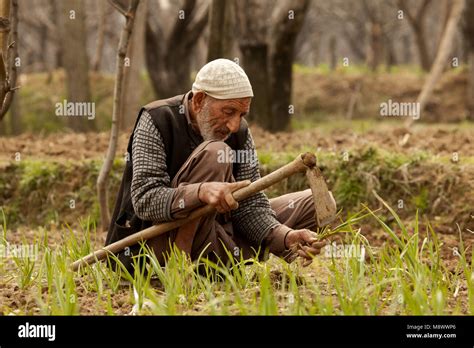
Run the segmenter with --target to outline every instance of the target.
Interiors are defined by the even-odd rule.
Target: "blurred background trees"
[[[83,0],[64,0],[53,4],[53,6],[58,6],[58,23],[59,27],[57,31],[59,48],[61,64],[65,72],[65,81],[67,89],[67,101],[72,102],[87,102],[91,100],[91,88],[89,78],[89,70],[90,66],[87,51],[87,41],[85,3]],[[69,117],[68,120],[72,129],[79,131],[85,131],[94,129],[94,121],[90,122],[84,122],[80,118],[74,117]]]
[[[375,73],[406,67],[416,71],[424,78],[423,71],[430,72],[454,3],[450,0],[299,0],[295,1],[247,0],[143,0],[139,6],[126,61],[121,129],[126,130],[133,126],[138,110],[143,103],[158,98],[165,98],[189,91],[195,72],[208,61],[220,57],[232,59],[245,68],[253,85],[255,94],[249,119],[272,131],[289,130],[292,117],[305,111],[295,103],[294,71],[300,67],[337,71],[359,67],[364,74]],[[79,132],[109,129],[112,103],[105,96],[111,97],[115,57],[121,28],[125,19],[105,0],[18,0],[18,51],[10,59],[19,58],[15,67],[19,75],[16,85],[20,87],[7,115],[0,124],[0,133],[15,134],[26,130],[43,129],[48,132],[64,128]],[[456,25],[446,63],[442,61],[443,71],[463,66],[469,72],[466,81],[466,118],[473,117],[474,101],[474,57],[473,0],[466,0],[461,25]],[[54,104],[63,100],[75,102],[88,101],[96,103],[97,117],[93,120],[78,118],[57,118],[54,114]],[[362,81],[350,81],[350,92],[355,96],[365,88]],[[357,114],[357,103],[352,102],[350,115]],[[11,30],[1,34],[12,37]],[[459,65],[451,64],[455,56]],[[39,91],[48,91],[49,95],[41,95]]]

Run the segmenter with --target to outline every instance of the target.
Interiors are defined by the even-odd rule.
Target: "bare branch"
[[[119,123],[121,118],[122,92],[124,82],[125,68],[125,58],[133,28],[136,11],[140,0],[130,0],[130,4],[125,16],[126,22],[121,34],[116,61],[116,77],[114,89],[112,124],[109,144],[105,160],[101,168],[97,181],[97,190],[100,210],[102,230],[106,230],[110,222],[110,214],[108,206],[107,188],[108,178],[112,167],[116,152],[118,139],[118,134],[120,127]]]
[[[123,7],[123,5],[120,1],[116,0],[108,0],[111,5],[120,12],[123,16],[127,17],[128,16],[127,11],[125,7]]]
[[[431,3],[431,0],[424,0],[422,4],[418,10],[416,14],[416,17],[420,19],[421,18],[423,17],[426,12],[427,8]]]

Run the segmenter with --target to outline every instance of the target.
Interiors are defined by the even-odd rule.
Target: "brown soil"
[[[80,160],[98,158],[105,155],[108,145],[110,134],[105,132],[99,133],[62,133],[52,134],[45,136],[28,133],[13,137],[4,137],[0,138],[0,160],[15,160],[18,152],[22,159],[38,160],[42,159],[59,160]],[[128,136],[125,132],[119,136],[119,144],[117,152],[117,156],[126,152]]]
[[[250,127],[258,150],[265,150],[278,152],[295,150],[304,147],[320,148],[324,150],[339,151],[368,144],[393,152],[410,153],[414,151],[425,151],[435,155],[451,156],[456,152],[461,160],[465,156],[474,156],[474,139],[471,128],[458,129],[451,126],[435,125],[416,126],[409,129],[382,123],[377,129],[368,130],[361,133],[347,128],[328,131],[316,129],[301,130],[292,132],[283,132],[272,134],[255,125]],[[43,136],[31,134],[25,134],[14,137],[6,137],[0,138],[0,161],[14,160],[18,152],[22,159],[77,160],[99,158],[106,153],[109,139],[109,132],[77,134],[73,133],[65,133]],[[117,157],[125,154],[130,132],[120,134],[117,152]]]
[[[451,155],[456,151],[459,157],[474,155],[474,138],[471,129],[458,129],[441,125],[425,126],[416,127],[408,129],[387,124],[382,124],[376,129],[366,131],[362,133],[349,129],[335,129],[329,133],[316,129],[304,130],[287,133],[283,132],[275,134],[270,133],[258,127],[252,127],[252,133],[255,139],[257,150],[265,149],[277,152],[304,147],[309,145],[315,149],[332,150],[336,151],[364,145],[373,145],[391,152],[411,153],[415,151],[425,151],[435,155]]]

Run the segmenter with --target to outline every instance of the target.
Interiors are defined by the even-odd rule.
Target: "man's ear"
[[[204,106],[204,102],[206,97],[206,94],[203,92],[197,92],[193,94],[192,100],[193,110],[196,112],[200,112],[203,106]]]

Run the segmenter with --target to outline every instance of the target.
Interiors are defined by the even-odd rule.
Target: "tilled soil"
[[[255,125],[251,129],[258,150],[265,150],[274,152],[287,151],[309,146],[315,149],[339,151],[367,144],[393,152],[410,153],[417,151],[425,151],[435,155],[443,155],[452,156],[455,152],[461,160],[463,156],[474,156],[474,137],[473,130],[457,128],[450,125],[426,125],[416,126],[409,129],[388,124],[382,124],[381,126],[361,133],[347,128],[328,131],[312,129],[272,134]],[[33,134],[24,134],[14,137],[0,137],[0,161],[18,160],[18,154],[20,159],[80,160],[104,157],[107,150],[110,133],[61,133],[44,136]],[[124,156],[128,142],[130,131],[120,135],[117,152],[117,156]]]

